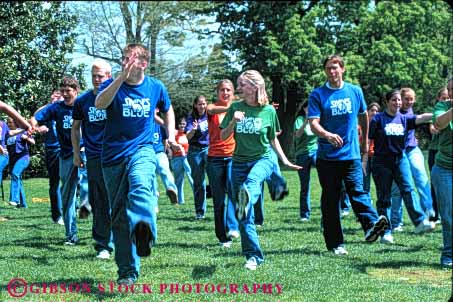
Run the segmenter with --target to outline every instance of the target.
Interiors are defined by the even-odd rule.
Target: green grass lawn
[[[440,225],[434,232],[420,236],[413,233],[413,228],[406,212],[404,217],[405,231],[394,235],[396,243],[392,245],[368,244],[364,241],[364,234],[352,213],[343,220],[346,244],[349,254],[344,257],[335,256],[326,251],[320,227],[319,188],[315,170],[312,170],[312,219],[306,223],[299,222],[299,186],[297,173],[288,171],[283,172],[289,184],[290,196],[281,202],[272,202],[266,194],[264,227],[259,229],[260,243],[265,255],[265,263],[253,272],[243,269],[245,260],[241,253],[240,240],[235,240],[231,249],[222,249],[218,246],[214,231],[212,200],[209,198],[207,218],[202,221],[195,221],[192,194],[186,185],[186,204],[177,208],[170,205],[161,185],[160,211],[158,215],[159,238],[158,245],[153,248],[151,257],[142,259],[140,276],[134,293],[125,293],[125,288],[119,288],[112,282],[117,279],[115,260],[103,261],[96,259],[91,236],[91,218],[78,221],[80,245],[73,247],[64,246],[64,227],[51,223],[49,203],[32,203],[32,197],[48,197],[47,179],[25,179],[25,186],[29,209],[16,209],[7,205],[9,190],[9,180],[5,180],[5,202],[1,202],[0,241],[0,301],[224,301],[297,301],[318,302],[371,301],[422,302],[447,301],[451,294],[452,272],[440,268],[439,261],[442,241]],[[13,298],[8,291],[14,291],[13,278],[21,279],[28,283],[26,296]],[[76,290],[78,285],[83,293],[69,293],[69,289]],[[58,284],[58,292],[50,288]],[[23,291],[18,284],[17,292]]]

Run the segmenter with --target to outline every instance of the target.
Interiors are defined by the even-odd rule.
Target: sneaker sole
[[[150,243],[153,237],[149,224],[145,222],[140,222],[136,225],[135,230],[135,241],[136,245],[137,255],[141,257],[146,257],[150,255],[151,253],[151,248]]]
[[[369,236],[370,237],[364,239],[368,242],[375,242],[379,237],[387,226],[388,224],[387,219],[385,218],[378,220],[374,226],[373,225],[373,230]]]
[[[178,204],[178,200],[177,193],[175,191],[171,190],[167,190],[166,193],[170,200],[172,204]]]

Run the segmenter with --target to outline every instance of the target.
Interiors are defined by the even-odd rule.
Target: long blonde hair
[[[245,70],[239,77],[247,80],[251,83],[256,87],[257,87],[257,92],[256,99],[257,97],[257,102],[260,106],[264,106],[269,104],[269,101],[267,93],[266,94],[265,83],[264,79],[262,76],[258,71],[254,70]]]

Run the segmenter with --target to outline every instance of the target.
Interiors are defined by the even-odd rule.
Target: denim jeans
[[[27,206],[25,192],[22,180],[22,175],[25,169],[29,166],[30,160],[27,154],[16,161],[11,171],[10,197],[10,201],[17,202],[18,206],[26,208]]]
[[[193,180],[191,174],[191,169],[186,156],[181,156],[179,157],[173,157],[171,161],[171,168],[175,177],[175,184],[177,188],[178,196],[178,200],[179,204],[185,204],[184,195],[184,176],[186,175],[190,185],[193,191]]]
[[[309,154],[301,154],[297,155],[296,160],[296,164],[303,167],[301,170],[298,170],[299,179],[300,183],[300,194],[299,198],[300,208],[300,218],[310,218],[311,205],[310,196],[310,179],[311,167],[315,167],[316,163],[316,152]]]
[[[392,201],[391,196],[392,186],[393,180],[398,186],[412,222],[416,226],[425,219],[424,215],[419,209],[415,200],[415,195],[410,176],[409,163],[405,154],[400,155],[388,156],[375,156],[373,163],[372,171],[378,198],[376,204],[379,215],[385,215],[389,222],[389,229],[386,230],[386,234],[390,232],[392,228],[391,215],[391,205]]]
[[[194,202],[196,214],[205,215],[206,211],[207,204],[206,199],[206,186],[205,175],[207,160],[208,147],[202,148],[198,148],[193,146],[189,146],[187,158],[191,168],[193,183]]]
[[[55,223],[62,215],[62,204],[60,184],[59,165],[60,148],[54,149],[46,148],[45,157],[49,180],[49,194],[51,209],[51,218]]]
[[[260,247],[258,237],[256,230],[254,212],[254,206],[259,200],[260,195],[262,195],[262,186],[264,181],[271,176],[272,172],[276,169],[274,160],[267,158],[262,158],[258,160],[250,162],[237,162],[233,161],[232,168],[232,180],[233,202],[237,208],[237,198],[240,187],[244,185],[249,193],[249,201],[247,213],[239,222],[239,228],[241,235],[241,243],[243,255],[248,259],[254,257],[259,265],[264,261],[264,256]]]
[[[364,191],[367,192],[371,200],[371,169],[372,165],[373,157],[368,157],[366,168],[366,174],[364,174]]]
[[[156,158],[157,162],[156,169],[156,175],[160,175],[163,185],[164,183],[165,190],[171,189],[177,192],[177,187],[175,183],[175,179],[170,169],[170,166],[168,158],[165,152],[158,152],[160,153],[156,153]],[[156,183],[157,182],[157,178],[155,178]],[[156,187],[156,193],[157,191],[157,185]]]
[[[155,151],[151,145],[144,145],[139,150],[130,157],[124,159],[121,163],[111,166],[103,166],[102,169],[105,183],[111,208],[111,215],[113,238],[115,249],[115,260],[118,267],[118,272],[119,278],[131,278],[137,280],[140,267],[140,258],[137,254],[133,233],[138,222],[143,221],[150,225],[153,237],[155,243],[157,239],[157,225],[155,209],[157,205],[157,200],[152,187],[154,183],[156,163]]]
[[[75,167],[73,163],[73,156],[70,157],[64,160],[61,156],[59,163],[60,178],[62,183],[61,190],[63,217],[65,228],[65,232],[67,240],[77,240],[76,209],[76,196],[77,186],[79,179],[79,171],[78,167]]]
[[[437,199],[435,194],[435,190],[432,181],[432,177],[431,179],[431,194],[433,206],[433,209],[435,213],[434,221],[438,220],[439,215],[438,210]],[[430,149],[428,155],[428,164],[430,175],[431,173],[431,172],[435,162],[435,155],[437,154],[438,150],[434,150]]]
[[[79,178],[78,182],[79,194],[79,200],[80,198],[79,206],[82,207],[82,206],[91,211],[91,205],[89,197],[88,179],[87,175],[86,162],[86,156],[85,152],[80,152],[81,158],[84,164],[83,167],[79,167]]]
[[[378,217],[375,209],[371,206],[369,196],[363,189],[363,176],[361,160],[330,161],[322,160],[318,158],[316,163],[320,184],[322,189],[321,198],[321,206],[323,230],[324,237],[327,249],[331,250],[343,245],[344,241],[340,218],[340,202],[342,183],[344,182],[348,196],[349,196],[352,208],[362,227],[365,232],[377,221]]]
[[[254,209],[254,221],[255,225],[263,225],[264,223],[264,181],[261,185],[261,193],[259,197],[257,202],[255,203],[253,207]],[[271,185],[269,180],[266,180],[267,183],[268,181],[268,187],[270,188]]]
[[[419,194],[421,209],[425,212],[433,209],[433,203],[431,195],[431,188],[430,181],[427,174],[425,167],[425,162],[423,154],[419,147],[414,148],[406,151],[406,154],[410,164],[411,173],[414,180],[415,186]]]
[[[231,175],[232,157],[208,157],[207,164],[207,172],[213,196],[215,232],[219,242],[226,242],[230,240],[227,236],[227,231],[239,231],[238,222],[235,215],[234,207],[232,203],[231,180]]]
[[[0,157],[0,183],[2,182],[3,178],[3,170],[5,169],[9,162],[9,156],[6,154],[1,154]]]
[[[447,169],[434,165],[431,174],[434,187],[438,203],[439,214],[440,214],[442,226],[443,246],[441,256],[441,263],[446,263],[452,260],[452,189],[452,185],[453,173],[451,169]]]
[[[88,190],[89,198],[92,208],[93,220],[92,231],[92,235],[95,242],[95,250],[98,251],[105,250],[112,251],[112,237],[111,224],[110,207],[106,188],[103,177],[101,162],[100,158],[96,158],[87,160],[86,166],[88,181]]]

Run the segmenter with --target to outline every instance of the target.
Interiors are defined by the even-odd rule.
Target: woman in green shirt
[[[284,154],[275,133],[281,130],[275,109],[269,103],[264,80],[260,73],[254,70],[247,70],[240,75],[237,81],[237,91],[243,100],[231,104],[220,126],[222,139],[227,139],[233,132],[236,145],[233,155],[232,172],[232,182],[233,198],[240,226],[242,250],[247,260],[244,267],[252,271],[265,260],[260,247],[255,225],[253,205],[257,202],[260,195],[263,182],[269,177],[276,168],[276,162],[271,159],[270,144],[285,166],[297,170],[302,168],[291,163]]]

